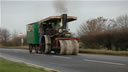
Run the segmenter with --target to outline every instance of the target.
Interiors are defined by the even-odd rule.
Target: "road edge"
[[[35,64],[34,64],[20,60],[15,59],[11,58],[10,58],[3,56],[0,55],[0,57],[6,59],[10,61],[17,62],[24,63],[29,66],[38,68],[42,68],[50,72],[59,72],[61,71],[49,68]]]

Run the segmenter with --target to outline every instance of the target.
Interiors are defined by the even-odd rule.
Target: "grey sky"
[[[38,21],[41,19],[51,16],[60,15],[60,14],[56,12],[54,7],[53,4],[53,0],[32,0],[24,0],[26,1],[20,0],[2,0],[1,3],[0,8],[1,16],[1,22],[0,26],[4,28],[8,28],[10,31],[17,30],[18,32],[22,32],[25,33],[26,31],[26,24],[27,24]],[[80,27],[77,27],[83,22],[89,19],[94,18],[101,16],[105,17],[106,18],[115,18],[120,15],[128,14],[128,1],[126,0],[114,0],[110,1],[102,0],[98,1],[96,0],[92,1],[76,0],[71,0],[67,2],[66,6],[68,9],[68,15],[74,16],[78,17],[78,20],[73,22],[69,23],[69,27],[71,30],[71,32],[75,32],[76,34],[76,30]]]

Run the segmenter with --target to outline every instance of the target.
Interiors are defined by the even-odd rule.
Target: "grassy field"
[[[100,54],[111,55],[115,55],[124,56],[128,56],[128,51],[115,51],[103,49],[80,49],[80,51],[78,52],[83,53],[96,54]]]
[[[47,71],[42,68],[38,68],[27,66],[26,64],[22,63],[14,62],[6,60],[7,59],[0,58],[0,72],[50,72],[48,71]]]

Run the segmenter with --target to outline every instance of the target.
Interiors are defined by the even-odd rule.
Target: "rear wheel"
[[[44,35],[45,41],[45,48],[44,53],[49,54],[51,51],[51,39],[49,35]]]
[[[36,44],[34,47],[35,47],[35,51],[38,55],[39,48]]]
[[[44,35],[44,36],[41,41],[40,48],[40,52],[42,53],[49,54],[51,51],[51,39],[49,35]]]
[[[33,46],[30,44],[29,45],[29,53],[32,53]]]

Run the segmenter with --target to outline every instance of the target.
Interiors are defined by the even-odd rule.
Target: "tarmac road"
[[[56,69],[61,71],[62,72],[128,72],[128,57],[114,56],[99,55],[87,54],[70,55],[50,55],[42,54],[38,54],[32,53],[34,54],[29,54],[28,50],[18,49],[6,49],[0,48],[0,56],[4,56],[10,58],[17,59],[15,60],[20,60],[31,63],[39,65],[50,68]]]

